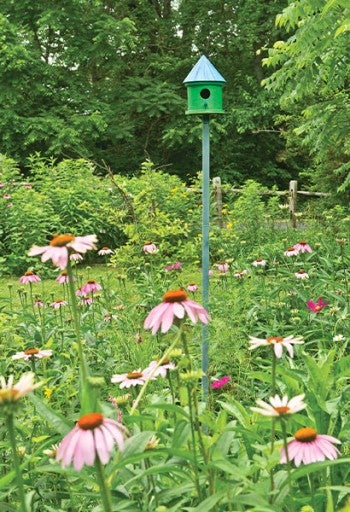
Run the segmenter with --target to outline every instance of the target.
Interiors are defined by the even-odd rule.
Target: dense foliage
[[[258,49],[270,45],[278,36],[279,31],[274,24],[275,15],[286,6],[287,0],[258,2],[251,0],[228,2],[205,0],[199,3],[193,0],[174,2],[168,0],[131,2],[125,0],[101,1],[82,0],[33,3],[28,0],[19,3],[14,1],[0,3],[0,99],[1,109],[0,124],[1,150],[24,166],[29,155],[39,151],[45,156],[60,158],[89,158],[100,163],[105,162],[117,173],[127,173],[137,170],[146,157],[158,164],[170,166],[171,172],[193,176],[200,168],[201,119],[195,116],[186,117],[186,91],[182,82],[201,54],[206,54],[226,79],[224,94],[226,114],[212,119],[212,171],[233,182],[241,182],[250,177],[268,184],[276,182],[284,184],[304,163],[303,158],[285,153],[284,144],[273,124],[273,117],[278,111],[275,96],[261,87],[260,82],[267,72],[261,66],[262,54]]]
[[[209,395],[204,401],[201,383],[201,330],[188,319],[178,318],[167,332],[153,335],[144,326],[144,320],[169,289],[183,296],[190,283],[199,286],[197,291],[188,291],[188,298],[200,301],[200,267],[189,252],[181,267],[164,270],[169,261],[169,224],[175,219],[186,225],[189,198],[183,187],[175,191],[177,178],[169,178],[170,190],[166,190],[164,177],[146,164],[139,182],[133,179],[125,188],[134,193],[135,216],[139,219],[140,239],[129,222],[125,226],[136,246],[148,233],[153,237],[158,215],[164,227],[157,242],[158,252],[143,253],[140,243],[127,261],[116,247],[115,256],[119,271],[108,265],[111,255],[96,255],[100,264],[90,267],[81,263],[69,268],[76,281],[57,283],[58,268],[32,256],[33,273],[21,277],[30,281],[6,278],[0,280],[0,339],[3,350],[0,368],[0,426],[2,453],[0,464],[0,509],[9,512],[86,512],[197,512],[348,512],[349,502],[349,302],[350,298],[349,245],[343,235],[349,231],[349,221],[340,210],[305,229],[273,229],[273,215],[280,202],[257,194],[267,190],[251,180],[228,211],[228,227],[212,234],[214,244],[211,255],[209,344]],[[119,449],[108,442],[108,458],[97,430],[100,417],[122,423],[125,446]],[[284,442],[293,443],[299,431],[312,437],[304,444],[301,465],[292,450],[290,464],[281,459]],[[13,387],[30,369],[41,386],[28,396],[20,397]],[[55,458],[62,448],[62,439],[72,431],[85,441],[78,447],[73,441],[61,465]],[[187,232],[180,226],[174,226],[174,258],[182,248],[175,241]],[[146,380],[150,362],[160,364],[158,378]],[[160,184],[159,193],[166,204],[169,217],[160,209],[155,192]],[[272,417],[252,410],[262,399]],[[99,457],[91,449],[92,427],[99,442]],[[303,250],[289,256],[284,253],[302,239]],[[292,355],[282,343],[290,336],[296,341]],[[277,395],[289,398],[284,404],[273,407],[270,402]],[[96,289],[82,297],[81,289],[88,284]],[[249,336],[257,337],[261,346],[249,346]],[[312,439],[320,449],[307,456]],[[65,164],[50,168],[52,173],[64,172]],[[76,166],[78,181],[83,169],[81,161]],[[82,362],[86,364],[88,375],[81,373]],[[301,396],[304,404],[300,410],[290,405],[300,404]],[[281,346],[281,357],[276,357],[276,346]],[[42,244],[38,227],[36,243]],[[83,453],[85,464],[80,468]]]

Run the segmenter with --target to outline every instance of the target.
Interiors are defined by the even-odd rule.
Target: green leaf
[[[250,428],[250,415],[245,407],[241,405],[241,403],[233,399],[234,400],[230,400],[230,403],[226,403],[221,401],[218,401],[222,408],[228,412],[237,419],[242,426],[246,428]]]
[[[223,497],[225,497],[227,493],[225,492],[220,492],[222,493],[217,493],[209,497],[200,503],[197,507],[193,508],[190,508],[191,512],[208,512],[212,510],[213,510]]]
[[[46,421],[60,434],[64,437],[72,428],[71,423],[53,411],[40,399],[33,394],[29,395],[30,399],[33,403],[39,415]]]

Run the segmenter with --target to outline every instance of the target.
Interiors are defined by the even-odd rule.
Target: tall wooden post
[[[289,184],[289,208],[291,225],[294,230],[297,226],[296,218],[297,204],[297,182],[296,180],[292,180]]]

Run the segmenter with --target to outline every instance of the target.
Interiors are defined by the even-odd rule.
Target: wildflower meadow
[[[1,214],[4,237],[0,301],[1,376],[0,402],[1,416],[0,511],[7,512],[208,512],[316,512],[349,511],[350,367],[350,280],[349,217],[345,209],[334,205],[305,206],[301,226],[293,229],[285,225],[288,214],[280,197],[261,198],[259,184],[248,181],[239,197],[229,197],[223,208],[225,226],[218,227],[212,211],[209,310],[201,306],[200,203],[195,184],[186,188],[178,179],[153,170],[147,162],[140,178],[99,180],[81,171],[81,197],[72,198],[56,188],[54,195],[42,169],[32,174],[33,186],[24,188],[3,176],[4,189],[9,186],[12,205],[2,209],[11,212],[12,230],[8,218]],[[37,217],[37,225],[21,211],[29,196],[37,212],[52,193],[51,209]],[[209,375],[202,375],[201,335],[203,326],[209,330]],[[55,170],[68,176],[68,163]],[[203,386],[203,376],[209,380],[209,390]],[[17,246],[12,236],[20,237]]]

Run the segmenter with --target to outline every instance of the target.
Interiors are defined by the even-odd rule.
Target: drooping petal
[[[162,302],[153,308],[150,312],[146,318],[144,322],[144,328],[147,329],[152,328],[155,324],[159,322],[159,326],[161,321],[161,317],[163,313],[167,308],[168,307],[168,303]]]
[[[61,461],[63,466],[69,466],[73,459],[74,454],[77,442],[79,438],[80,430],[77,426],[73,430],[66,435],[59,445],[57,452],[56,458],[59,462]]]
[[[105,428],[109,431],[115,440],[117,444],[120,451],[124,451],[124,438],[123,433],[124,427],[113,420],[109,419],[105,419],[104,424]]]
[[[170,302],[168,307],[164,312],[162,316],[161,323],[161,333],[165,333],[169,330],[173,323],[174,319],[174,304]],[[154,333],[154,329],[153,329],[152,333],[153,335],[156,331]]]
[[[94,463],[96,455],[94,437],[92,430],[86,430],[80,429],[79,436],[74,452],[73,463],[75,470],[80,471],[84,464],[91,467]]]
[[[106,438],[102,429],[101,427],[97,428],[95,428],[93,433],[94,437],[95,449],[98,456],[102,464],[107,464],[109,460],[110,456],[110,450],[107,445]]]
[[[96,249],[95,243],[97,243],[97,239],[96,235],[88,235],[84,236],[77,236],[73,241],[68,243],[66,247],[71,247],[76,251],[84,254],[87,250]]]
[[[33,245],[31,249],[29,250],[28,255],[31,256],[36,256],[41,254],[48,250],[51,247],[49,246],[45,246],[41,247],[39,246]]]
[[[277,358],[281,358],[282,356],[283,350],[282,343],[274,343],[274,349],[275,355]]]

